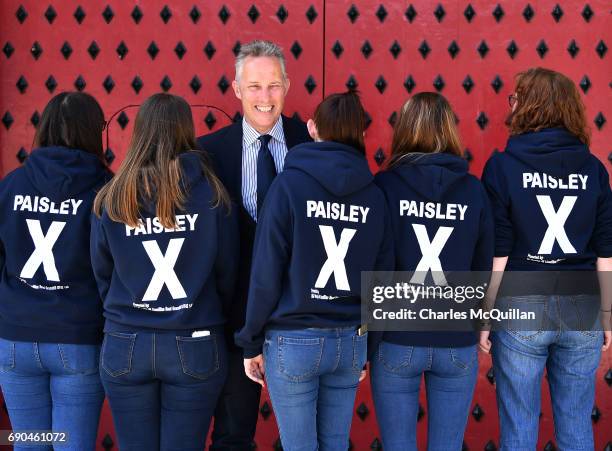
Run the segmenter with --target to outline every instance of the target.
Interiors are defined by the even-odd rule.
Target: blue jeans
[[[280,433],[282,445],[285,451],[347,451],[349,444],[349,436],[355,397],[360,373],[366,361],[367,334],[359,336],[354,328],[320,329],[311,328],[298,330],[267,330],[264,346],[265,377]]]
[[[523,303],[531,304],[524,309],[538,312],[537,322],[540,326],[536,330],[524,331],[516,321],[508,321],[506,329],[492,333],[492,351],[501,434],[500,448],[504,450],[535,450],[538,438],[539,416],[541,409],[541,382],[545,367],[551,396],[557,447],[565,451],[594,449],[593,433],[590,415],[594,404],[596,371],[600,362],[603,333],[597,330],[566,330],[562,325],[567,322],[569,313],[584,309],[590,311],[592,306],[578,302],[576,297],[522,296],[502,299],[513,308],[520,308]]]
[[[95,449],[99,418],[104,395],[98,372],[99,345],[89,345],[25,342],[15,342],[0,338],[0,383],[12,426],[13,431],[50,431],[67,434],[68,442],[64,445],[58,443],[53,445],[55,449],[81,451]],[[53,450],[52,446],[33,446],[15,445],[14,451],[31,450]]]
[[[402,451],[417,450],[416,432],[421,379],[424,374],[427,398],[428,414],[428,450],[453,451],[461,450],[465,430],[478,371],[478,355],[476,346],[445,348],[406,346],[382,341],[370,364],[372,390],[377,419],[381,433],[384,451]]]
[[[129,333],[110,332],[105,334],[101,355],[100,374],[110,405],[121,451],[193,450],[200,451],[204,449],[208,430],[216,403],[227,374],[227,358],[225,341],[223,335],[213,334],[203,337],[177,336],[171,333],[151,333],[147,332]]]

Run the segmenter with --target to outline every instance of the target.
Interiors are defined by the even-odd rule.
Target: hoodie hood
[[[186,188],[188,188],[194,185],[204,177],[203,168],[203,159],[204,157],[202,153],[198,151],[189,151],[179,155],[178,157],[180,162],[183,176],[182,182]]]
[[[186,151],[178,155],[177,158],[181,167],[182,175],[180,182],[181,187],[188,193],[190,189],[196,185],[204,176],[203,167],[205,156],[201,151]],[[141,194],[139,196],[139,202],[141,207],[150,214],[156,214],[157,190],[153,185],[151,198],[146,197]]]
[[[430,154],[413,154],[405,156],[398,165],[391,170],[398,175],[419,194],[427,199],[434,201],[440,201],[453,186],[468,175],[468,164],[466,160],[460,157],[446,153],[434,153]]]
[[[580,169],[586,164],[590,156],[589,148],[575,136],[563,128],[548,128],[540,131],[511,136],[507,142],[506,153],[517,159],[526,165],[538,171],[556,176],[563,177]]]
[[[110,176],[110,172],[95,155],[81,150],[55,146],[34,149],[24,166],[27,177],[38,191],[54,201],[61,201],[76,196],[81,193],[92,189],[101,184]]]
[[[284,169],[296,169],[306,173],[315,179],[329,192],[335,196],[343,197],[359,191],[373,182],[373,176],[369,169],[366,158],[353,148],[346,145],[334,142],[327,141],[325,142],[314,142],[301,144],[292,148],[287,154],[284,165]]]

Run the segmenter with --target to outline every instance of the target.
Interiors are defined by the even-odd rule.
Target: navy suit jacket
[[[252,261],[252,253],[256,223],[244,208],[242,200],[242,158],[243,150],[242,143],[243,137],[242,122],[241,120],[214,132],[197,138],[198,147],[209,155],[216,174],[221,180],[238,209],[240,236],[240,259],[238,280],[228,323],[227,333],[229,343],[233,345],[233,333],[241,329],[244,324],[246,313],[246,305],[248,294],[248,285]],[[311,141],[305,124],[299,120],[282,115],[283,128],[286,145],[288,149],[305,142]]]

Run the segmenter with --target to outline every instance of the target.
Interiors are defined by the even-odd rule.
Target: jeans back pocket
[[[202,380],[206,379],[219,370],[220,365],[216,339],[216,335],[210,335],[201,337],[187,337],[177,336],[176,339],[179,356],[183,372],[187,375]]]
[[[355,333],[352,338],[353,344],[353,363],[352,361],[353,369],[359,373],[363,370],[364,364],[365,366],[367,360],[367,356],[368,334],[359,335]]]
[[[72,374],[84,374],[84,375],[97,373],[99,370],[99,366],[100,346],[96,345],[76,344],[65,344],[61,343],[57,345],[58,347],[59,355],[63,366],[66,371]]]
[[[381,341],[378,350],[378,360],[383,366],[386,371],[397,374],[411,373],[413,372],[410,368],[414,347],[410,346]]]
[[[0,338],[0,372],[5,372],[12,371],[15,366],[15,343],[11,341]]]
[[[127,333],[111,332],[105,334],[101,354],[101,363],[102,367],[110,376],[115,377],[127,374],[131,371],[132,359],[135,341],[137,334],[133,333]]]
[[[561,298],[560,302],[561,320],[564,330],[571,331],[577,331],[589,338],[593,339],[602,335],[602,326],[600,318],[600,310],[601,306],[599,296],[587,295],[574,295]]]
[[[324,337],[308,338],[288,337],[278,336],[278,358],[279,372],[294,382],[300,382],[318,373],[323,353]]]
[[[463,347],[449,348],[450,358],[451,362],[457,367],[463,370],[467,370],[471,368],[478,359],[478,353],[476,345],[472,345]]]
[[[544,333],[550,297],[538,295],[531,296],[515,296],[503,298],[499,300],[503,310],[507,312],[509,318],[504,321],[508,332],[519,339],[530,340]]]

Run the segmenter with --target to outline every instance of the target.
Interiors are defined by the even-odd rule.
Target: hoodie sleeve
[[[480,218],[478,239],[476,245],[473,256],[471,268],[472,271],[491,271],[494,254],[495,230],[493,216],[488,198],[484,188],[479,186],[482,200],[482,208]]]
[[[382,240],[374,270],[377,271],[384,271],[387,277],[378,277],[374,284],[381,285],[390,285],[394,282],[392,272],[396,270],[397,264],[395,258],[395,252],[393,236],[393,232],[391,215],[389,209],[385,191],[381,189],[385,198],[384,207],[384,230]],[[379,331],[368,331],[367,360],[371,361],[375,352],[383,338],[383,332]],[[368,308],[374,308],[371,304]]]
[[[388,172],[382,171],[375,175],[375,183],[382,193],[384,199],[385,209],[384,216],[385,220],[384,227],[384,241],[381,246],[381,250],[376,264],[377,268],[382,268],[375,270],[386,271],[394,271],[398,268],[397,253],[397,249],[395,249],[395,242],[393,238],[395,236],[393,226],[394,228],[392,213],[391,215],[392,205],[388,197],[387,193],[390,188],[386,185],[387,176]]]
[[[4,240],[2,231],[3,227],[0,227],[0,274],[2,274],[4,270],[4,267],[6,263],[6,252],[4,244]],[[7,197],[5,187],[6,187],[6,183],[8,176],[1,180],[0,181],[0,211],[6,211],[5,207],[6,206],[2,204],[1,199],[6,199]]]
[[[218,246],[215,267],[216,287],[223,306],[224,313],[228,319],[229,317],[236,282],[239,260],[239,239],[238,224],[236,210],[236,206],[232,203],[229,215],[225,208],[221,206],[217,207]]]
[[[391,223],[391,217],[386,200],[384,203],[384,231],[381,244],[377,258],[376,263],[375,271],[394,271],[396,263],[395,260],[395,255],[393,235],[393,231]]]
[[[293,216],[287,195],[278,178],[272,185],[269,190],[257,225],[253,251],[253,263],[250,278],[245,326],[235,336],[235,343],[244,349],[244,358],[251,358],[261,354],[264,337],[264,329],[281,296],[282,290],[282,283],[289,263],[292,240]]]
[[[2,274],[4,270],[5,260],[6,259],[4,245],[0,236],[0,274]]]
[[[91,220],[90,248],[91,262],[93,271],[101,298],[104,301],[108,292],[114,267],[114,263],[103,227],[102,220],[92,213]]]
[[[482,177],[482,182],[487,192],[492,210],[495,230],[495,236],[494,257],[505,257],[509,255],[513,248],[514,242],[514,234],[510,208],[510,199],[508,189],[502,169],[499,166],[500,160],[498,155],[494,155],[489,160],[485,166]]]
[[[609,177],[608,172],[601,162],[598,162],[599,170],[600,193],[597,206],[597,212],[596,223],[592,241],[596,254],[599,258],[607,258],[612,257],[612,192],[610,188]]]

